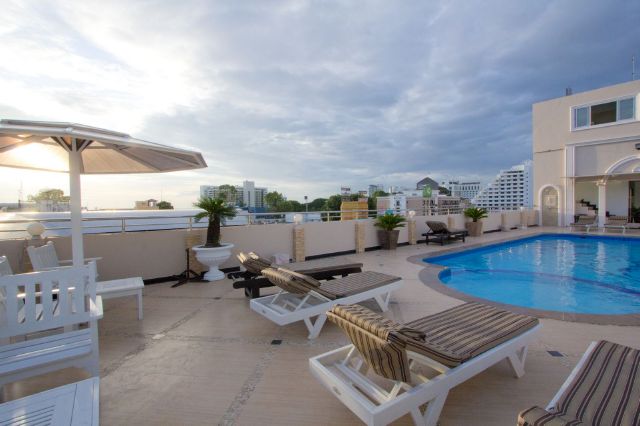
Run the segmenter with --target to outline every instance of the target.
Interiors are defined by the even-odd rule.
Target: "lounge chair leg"
[[[391,294],[390,292],[383,295],[378,295],[374,296],[374,298],[382,311],[385,312],[388,310],[388,307],[390,299]]]
[[[429,402],[426,408],[424,415],[420,412],[419,407],[411,411],[411,415],[413,420],[416,425],[432,426],[436,426],[442,409],[446,400],[449,391],[447,391],[440,394],[435,398]]]
[[[327,318],[326,314],[320,314],[316,319],[315,323],[312,323],[311,318],[304,318],[304,322],[309,331],[308,339],[313,339],[317,338]]]
[[[527,346],[524,346],[508,356],[509,363],[513,372],[515,377],[520,378],[525,374],[524,366],[527,354]]]

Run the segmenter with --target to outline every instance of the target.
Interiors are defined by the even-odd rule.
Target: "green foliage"
[[[265,193],[264,200],[269,210],[274,212],[279,211],[277,207],[286,201],[283,195],[277,191],[273,191],[266,194]]]
[[[352,201],[358,201],[360,199],[360,195],[358,194],[352,194],[349,196],[349,200]]]
[[[339,193],[334,195],[330,196],[326,203],[325,210],[332,211],[339,211],[341,206],[342,201],[342,197]]]
[[[170,202],[165,201],[161,201],[157,203],[157,205],[158,209],[163,210],[170,210],[174,209],[174,208]]]
[[[390,194],[386,192],[381,190],[376,190],[378,191],[374,191],[373,195],[372,193],[372,198],[376,198],[382,196],[389,196]]]
[[[438,191],[439,189],[439,193],[445,195],[450,196],[451,194],[450,190],[444,187],[440,186],[439,185]]]
[[[223,184],[218,187],[219,193],[220,193],[219,198],[225,199],[224,200],[228,203],[235,204],[236,200],[237,190],[235,186],[227,184]]]
[[[236,213],[234,207],[228,204],[224,198],[201,197],[198,202],[194,203],[194,207],[204,210],[204,211],[197,214],[194,217],[197,223],[204,218],[208,218],[207,238],[204,247],[220,247],[220,225],[227,219],[235,217]]]
[[[378,216],[374,224],[375,226],[387,231],[391,231],[397,228],[403,227],[405,226],[404,222],[407,220],[402,216],[397,214],[387,213],[384,215]]]
[[[476,222],[481,219],[486,218],[488,217],[486,208],[471,207],[464,210],[464,214],[465,216],[470,218],[475,222]]]
[[[389,193],[386,192],[381,190],[377,190],[379,191],[374,191],[372,195],[368,199],[368,209],[371,210],[376,210],[377,208],[377,198],[380,197],[389,196]]]
[[[325,198],[317,198],[312,201],[308,203],[308,207],[309,211],[322,211],[324,208],[327,201],[327,199]]]
[[[47,201],[60,202],[70,202],[70,196],[64,196],[64,191],[59,189],[42,189],[35,195],[29,195],[27,199],[31,202]]]

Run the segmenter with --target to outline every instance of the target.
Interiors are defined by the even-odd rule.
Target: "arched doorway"
[[[548,186],[543,188],[540,194],[541,218],[541,222],[542,226],[559,226],[559,194],[557,189],[553,186]]]

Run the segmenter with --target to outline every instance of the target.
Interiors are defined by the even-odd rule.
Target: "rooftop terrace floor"
[[[177,424],[298,425],[361,424],[354,415],[312,377],[308,367],[308,358],[347,344],[347,339],[336,326],[327,323],[318,339],[309,342],[306,329],[302,323],[279,327],[251,310],[242,290],[233,290],[231,280],[209,283],[190,283],[174,289],[170,283],[147,286],[144,291],[144,321],[138,321],[135,298],[105,300],[104,319],[99,323],[101,370],[100,397],[101,423],[105,425],[136,424]],[[597,325],[542,319],[543,326],[537,342],[529,348],[525,377],[514,379],[505,360],[457,387],[449,394],[440,419],[440,425],[514,425],[518,411],[535,404],[544,406],[556,392],[591,341],[604,338],[627,345],[638,347],[640,327]],[[364,269],[398,275],[404,278],[405,286],[393,294],[388,315],[401,323],[463,303],[425,286],[417,277],[423,266],[407,261],[410,256],[442,250],[439,245],[402,246],[395,251],[373,251],[348,257],[364,262]],[[73,369],[10,385],[3,391],[6,400],[79,379],[82,373]],[[466,244],[483,243],[538,233],[544,229],[531,227],[529,230],[494,233],[468,239]],[[412,424],[408,416],[393,424]],[[563,357],[554,357],[547,351],[559,351]],[[454,243],[443,248],[448,249],[463,243]]]

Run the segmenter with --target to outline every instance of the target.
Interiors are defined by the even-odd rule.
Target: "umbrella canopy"
[[[70,176],[70,186],[73,263],[77,266],[83,264],[83,254],[80,174],[90,174],[154,173],[195,169],[207,167],[206,163],[200,153],[166,146],[134,138],[126,134],[83,125],[68,123],[14,120],[0,120],[0,166],[59,172],[68,172]]]

